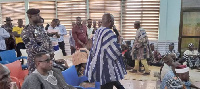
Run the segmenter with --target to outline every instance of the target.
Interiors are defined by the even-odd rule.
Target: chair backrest
[[[10,71],[10,76],[17,77],[15,78],[19,78],[23,70],[22,69],[21,62],[18,60],[12,63],[6,64],[4,65],[7,66]]]
[[[64,77],[66,83],[73,86],[79,86],[79,78],[77,74],[77,71],[74,65],[72,66],[66,70],[62,72],[62,74]]]
[[[24,56],[28,56],[27,51],[26,53],[26,49],[20,49],[20,51],[23,57]]]
[[[0,52],[0,56],[3,62],[4,61],[8,61],[10,63],[14,62],[15,60],[16,62],[16,54],[15,50],[5,50],[7,51],[2,51]]]

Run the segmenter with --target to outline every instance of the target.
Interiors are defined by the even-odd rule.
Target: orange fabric
[[[20,81],[20,85],[21,87],[25,78],[28,74],[28,70],[22,70],[21,62],[18,60],[12,63],[7,64],[4,66],[7,66],[10,71],[10,76],[15,77],[19,80],[17,81]]]
[[[82,63],[87,63],[87,58],[88,58],[89,51],[86,48],[81,48],[75,52],[72,56],[72,63],[73,63],[73,65],[78,65]],[[80,52],[80,50],[85,50],[86,52]],[[87,53],[86,53],[87,52]]]

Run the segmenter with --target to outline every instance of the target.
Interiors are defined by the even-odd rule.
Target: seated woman
[[[183,57],[189,67],[193,69],[196,67],[198,70],[199,68],[199,61],[200,63],[199,58],[199,52],[198,51],[194,49],[194,44],[192,43],[191,42],[188,46],[189,49],[184,52],[184,56]]]
[[[169,50],[165,53],[168,54],[175,54],[175,58],[176,57],[174,61],[177,61],[179,57],[180,53],[174,50],[174,43],[170,43],[169,46]]]

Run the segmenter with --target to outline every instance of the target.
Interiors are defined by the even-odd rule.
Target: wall
[[[178,41],[179,33],[179,26],[180,20],[181,4],[181,0],[160,0],[160,16],[159,31],[159,36],[158,41]]]

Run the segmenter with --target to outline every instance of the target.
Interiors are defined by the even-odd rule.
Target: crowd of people
[[[98,27],[96,27],[96,21],[91,19],[87,19],[87,26],[86,22],[82,21],[81,17],[76,17],[76,22],[72,22],[72,29],[69,33],[69,41],[71,52],[71,54],[67,54],[65,51],[65,46],[64,37],[67,33],[65,26],[61,24],[59,19],[53,19],[51,23],[46,25],[45,27],[43,26],[44,20],[40,15],[40,9],[30,9],[26,12],[29,20],[29,24],[25,26],[23,24],[23,20],[18,18],[18,26],[13,26],[11,22],[11,18],[7,17],[4,25],[0,28],[0,51],[10,50],[15,49],[18,57],[22,55],[19,49],[26,49],[28,56],[28,66],[29,74],[22,85],[22,89],[78,89],[66,83],[61,73],[69,67],[67,63],[64,59],[54,60],[54,52],[60,49],[62,50],[63,56],[72,55],[72,62],[76,67],[78,76],[86,76],[88,79],[87,83],[99,82],[101,86],[101,89],[113,89],[113,85],[118,89],[126,89],[120,84],[119,80],[123,79],[127,72],[126,70],[130,70],[130,73],[136,73],[141,72],[146,76],[150,75],[149,66],[157,66],[161,68],[159,77],[161,81],[161,89],[189,89],[189,87],[199,88],[194,86],[189,79],[189,68],[194,69],[199,69],[200,66],[199,53],[194,47],[193,43],[188,44],[188,50],[185,51],[183,57],[179,56],[181,54],[174,50],[174,43],[169,43],[169,49],[165,55],[161,55],[158,50],[155,49],[154,44],[149,42],[147,34],[145,30],[141,26],[141,21],[134,21],[134,28],[137,29],[133,47],[129,41],[124,42],[117,29],[114,24],[114,18],[112,14],[106,13],[103,15],[101,20],[98,20]],[[15,85],[10,86],[11,82],[9,78],[9,71],[7,67],[1,64],[0,65],[0,88],[5,89],[18,89]]]

